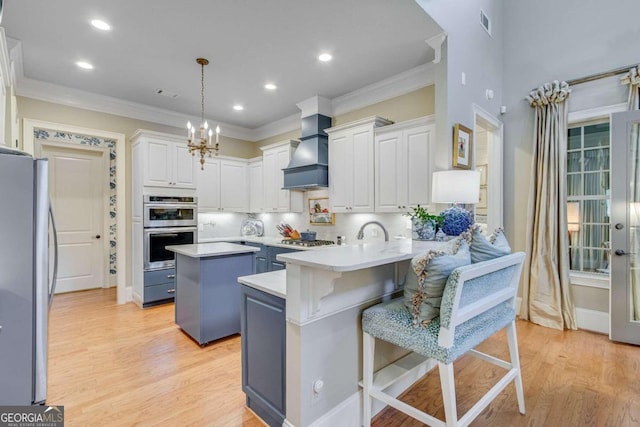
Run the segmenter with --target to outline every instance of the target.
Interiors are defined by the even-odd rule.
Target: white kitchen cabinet
[[[256,213],[264,212],[265,207],[264,204],[264,185],[263,162],[262,158],[250,160],[249,167],[249,195],[250,193],[249,212]]]
[[[425,206],[430,203],[431,178],[432,166],[432,148],[435,135],[435,123],[433,115],[376,129],[375,134],[375,212],[405,212],[419,204]]]
[[[133,168],[142,168],[143,182],[144,187],[156,187],[190,189],[196,189],[196,171],[200,165],[188,151],[186,140],[177,136],[148,131],[137,131],[132,138],[134,146],[139,144],[141,148],[137,156],[133,157]]]
[[[197,181],[198,211],[203,212],[245,212],[249,211],[248,165],[246,161],[227,158],[214,157],[205,159],[204,170],[197,169],[198,176]]]
[[[332,212],[374,212],[374,128],[392,123],[390,121],[375,116],[325,130],[329,137],[329,201]]]
[[[292,153],[298,145],[298,141],[292,139],[260,148],[263,150],[263,162],[262,166],[263,170],[264,196],[264,212],[303,212],[303,197],[302,192],[283,189],[284,183],[284,173],[282,169],[287,167],[291,158]]]

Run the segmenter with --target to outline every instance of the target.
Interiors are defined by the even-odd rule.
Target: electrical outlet
[[[324,387],[324,382],[322,379],[318,379],[312,383],[312,404],[316,403],[321,399],[323,395],[322,391]]]

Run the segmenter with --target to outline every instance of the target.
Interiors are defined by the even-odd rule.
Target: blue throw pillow
[[[413,316],[413,324],[426,326],[431,320],[439,316],[441,300],[448,277],[454,269],[471,263],[470,251],[467,242],[462,238],[458,238],[450,242],[448,249],[441,251],[433,250],[417,256],[412,259],[404,289],[404,303]]]
[[[488,238],[481,234],[481,228],[479,225],[475,225],[469,230],[469,234],[467,241],[469,242],[471,255],[471,262],[476,263],[493,259],[510,254],[511,250],[510,246],[501,227],[495,230],[493,234]]]

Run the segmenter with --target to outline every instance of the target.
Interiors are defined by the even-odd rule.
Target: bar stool
[[[445,286],[440,309],[440,317],[432,320],[426,327],[414,327],[412,314],[406,308],[402,297],[370,307],[363,312],[362,320],[363,336],[363,426],[370,427],[372,399],[379,400],[428,425],[442,427],[465,426],[472,422],[510,382],[515,381],[519,413],[525,414],[525,407],[515,325],[515,299],[525,253],[520,252],[487,261],[460,267],[451,273]],[[376,339],[380,339],[437,361],[439,370],[445,413],[445,422],[413,407],[384,392],[387,387],[410,373],[404,372],[401,376],[390,381],[385,375],[374,374],[374,352]],[[469,353],[486,361],[508,370],[505,376],[496,383],[471,409],[459,419],[457,415],[453,362],[465,353]],[[506,328],[511,362],[507,362],[475,350],[476,346],[503,328]]]

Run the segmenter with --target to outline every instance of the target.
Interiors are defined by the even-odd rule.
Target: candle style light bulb
[[[210,147],[212,144],[212,139],[213,131],[210,129],[209,128],[208,135],[208,143]]]
[[[205,130],[209,128],[208,122],[206,120],[204,123],[204,128]]]
[[[216,127],[216,143],[220,142],[219,141],[219,137],[220,129],[219,125],[217,126]]]
[[[189,139],[190,136],[190,134],[191,128],[192,126],[190,121],[188,121],[187,125],[188,133],[187,135]]]

